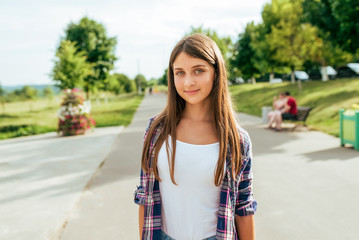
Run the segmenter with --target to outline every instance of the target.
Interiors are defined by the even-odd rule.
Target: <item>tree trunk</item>
[[[294,69],[292,69],[291,74],[291,83],[294,84],[295,84],[295,80]]]
[[[269,82],[273,82],[272,81],[274,78],[274,74],[273,70],[272,70],[269,76]]]
[[[324,65],[322,65],[321,71],[322,81],[328,81],[329,79],[328,80],[327,67]]]
[[[300,95],[302,88],[302,80],[300,79],[297,80],[298,86],[298,91]]]
[[[251,77],[252,84],[256,84],[256,80],[254,76]]]

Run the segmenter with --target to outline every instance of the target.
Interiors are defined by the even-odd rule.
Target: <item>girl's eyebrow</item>
[[[203,67],[208,68],[206,65],[199,64],[200,65],[196,65],[191,68]],[[183,68],[177,67],[178,68],[174,68],[174,70],[183,70]]]
[[[200,65],[196,65],[191,68],[203,67],[207,68],[207,66],[206,65],[198,64]]]

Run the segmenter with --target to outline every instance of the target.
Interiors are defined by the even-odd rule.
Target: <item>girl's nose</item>
[[[184,86],[190,86],[194,85],[195,81],[193,80],[191,76],[186,76],[186,78],[184,82]]]

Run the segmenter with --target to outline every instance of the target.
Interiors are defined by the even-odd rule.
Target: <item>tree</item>
[[[47,86],[47,87],[43,89],[43,94],[48,100],[49,105],[50,107],[50,103],[53,97],[53,90],[51,86]]]
[[[359,50],[359,6],[357,0],[329,0],[331,8],[334,17],[339,24],[339,31],[336,38],[338,45],[342,46],[343,50],[347,51],[353,54],[357,53]]]
[[[136,87],[139,93],[143,91],[147,86],[147,82],[145,77],[141,74],[137,74],[139,75],[136,75],[135,79]]]
[[[283,68],[285,72],[286,67],[283,63],[277,60],[274,56],[277,49],[270,46],[269,35],[272,31],[272,26],[276,26],[280,22],[281,18],[282,4],[287,0],[272,0],[271,3],[267,3],[263,8],[261,15],[262,15],[263,23],[257,25],[255,30],[252,34],[252,41],[251,45],[255,51],[254,62],[255,66],[259,69],[261,73],[270,73],[269,81],[271,81],[274,77],[274,72],[279,72],[283,73]]]
[[[290,67],[291,71],[291,80],[293,84],[295,82],[294,71],[301,68],[306,59],[317,59],[323,44],[322,39],[317,35],[317,30],[318,29],[307,23],[303,24],[299,21],[301,20],[302,8],[299,1],[294,1],[292,2],[288,0],[282,2],[280,14],[280,19],[277,25],[271,27],[272,31],[268,35],[268,39],[271,50],[275,50],[273,58],[277,61]],[[298,81],[298,87],[301,88],[301,81]]]
[[[117,58],[115,56],[115,46],[117,42],[116,37],[109,38],[103,25],[93,20],[83,17],[78,24],[72,23],[69,24],[65,31],[66,34],[65,39],[76,43],[77,51],[80,52],[84,52],[87,57],[86,61],[91,64],[93,70],[91,74],[84,78],[84,89],[86,93],[87,99],[89,99],[89,92],[94,90],[96,88],[106,88],[109,74],[109,71],[113,69],[114,62]]]
[[[334,10],[331,1],[327,0],[319,0],[315,1],[309,0],[304,0],[302,4],[303,9],[302,22],[308,22],[315,26],[319,28],[318,34],[323,40],[323,47],[319,59],[315,62],[310,61],[308,65],[314,65],[317,63],[321,64],[323,68],[328,65],[341,65],[346,63],[352,60],[352,55],[344,49],[347,49],[342,42],[343,38],[339,35],[340,33],[340,28],[341,24],[334,14]],[[325,70],[322,76],[322,80],[327,82],[328,78]],[[352,26],[358,23],[351,21],[349,25]]]
[[[0,100],[2,107],[2,112],[5,113],[5,91],[2,87],[1,82],[0,84]]]
[[[168,69],[165,69],[164,73],[160,79],[159,78],[158,84],[163,85],[164,85],[168,86],[168,82],[167,77]]]
[[[38,90],[29,86],[24,86],[20,91],[20,93],[23,97],[25,100],[29,101],[30,112],[31,111],[33,110],[32,105],[32,100],[36,99],[38,95]]]
[[[117,73],[116,73],[112,75],[112,76],[115,82],[113,84],[112,91],[114,91],[117,95],[121,93],[129,93],[133,91],[134,91],[132,82],[130,82],[134,80],[130,80],[125,74]]]
[[[255,51],[251,45],[252,40],[251,36],[254,30],[255,26],[253,22],[249,22],[246,27],[244,33],[239,34],[239,40],[235,43],[234,48],[233,56],[231,59],[231,65],[237,73],[239,72],[246,79],[251,78],[252,83],[255,83],[255,77],[260,75],[260,71],[255,67],[254,60]]]
[[[75,45],[75,43],[67,40],[61,42],[60,46],[57,51],[56,56],[55,65],[51,75],[53,79],[57,85],[60,89],[72,89],[76,87],[82,86],[84,79],[92,73],[92,69],[91,64],[87,62],[85,57],[84,52],[78,51]]]

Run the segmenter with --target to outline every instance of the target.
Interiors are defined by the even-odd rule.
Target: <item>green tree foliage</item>
[[[134,91],[135,90],[134,87],[133,80],[131,80],[124,74],[118,73],[116,73],[112,75],[112,77],[114,81],[112,84],[111,90],[115,92],[115,94],[125,93],[129,93]]]
[[[5,93],[5,91],[2,87],[1,82],[0,85],[0,97],[2,97]]]
[[[275,25],[271,27],[271,31],[268,35],[267,41],[268,40],[271,50],[275,50],[273,58],[279,62],[290,67],[292,72],[291,76],[292,83],[295,83],[294,75],[294,71],[300,69],[308,58],[315,60],[320,59],[320,54],[323,44],[322,39],[318,37],[317,28],[307,23],[300,23],[302,11],[301,2],[297,1],[291,2],[290,0],[281,2],[279,14],[280,18],[279,22]],[[299,88],[301,83],[298,80]]]
[[[43,89],[43,94],[46,98],[50,99],[52,98],[54,93],[52,88],[51,86],[47,86],[47,87]]]
[[[38,96],[38,90],[29,86],[25,86],[19,91],[19,95],[23,97],[26,101],[29,101],[29,106],[31,112],[33,109],[32,105],[32,101],[36,99]]]
[[[78,51],[75,45],[75,42],[65,40],[61,42],[56,54],[57,59],[55,61],[55,65],[51,75],[53,79],[57,85],[60,89],[71,89],[82,86],[84,79],[92,73],[92,69],[91,64],[87,62],[84,52]]]
[[[109,71],[113,69],[115,58],[115,46],[117,42],[116,37],[109,38],[103,25],[85,17],[81,19],[79,23],[70,23],[65,31],[65,39],[76,43],[77,51],[80,52],[84,52],[87,57],[86,61],[92,65],[93,69],[92,73],[84,78],[84,89],[87,94],[87,98],[89,98],[89,92],[94,90],[95,88],[106,89],[108,85],[109,75]]]
[[[255,66],[255,51],[251,45],[252,37],[253,31],[254,33],[255,26],[253,22],[247,24],[244,33],[239,34],[239,39],[234,45],[234,49],[233,56],[231,59],[231,65],[234,71],[238,75],[242,75],[245,79],[252,78],[253,84],[255,81],[255,77],[259,75],[260,73],[259,69]]]
[[[286,66],[275,58],[275,54],[278,49],[270,46],[270,42],[268,39],[269,35],[272,31],[272,26],[277,26],[281,19],[282,6],[285,0],[272,0],[271,3],[267,3],[263,8],[261,15],[262,15],[263,23],[256,25],[256,30],[253,34],[252,46],[255,51],[255,63],[257,68],[263,73],[263,71],[267,73],[270,72],[270,81],[274,76],[274,72],[282,73],[286,72]]]
[[[147,80],[147,85],[148,87],[152,87],[156,85],[158,85],[159,79],[153,78],[151,78],[148,82]]]
[[[52,87],[50,86],[48,86],[43,89],[43,94],[48,100],[49,108],[50,106],[51,101],[53,98],[54,93]]]
[[[0,85],[0,102],[2,106],[2,111],[4,114],[5,110],[5,91],[2,87],[1,82]]]
[[[162,85],[166,85],[167,87],[168,83],[167,73],[168,75],[168,69],[165,69],[164,73],[160,79],[159,78],[158,84]]]
[[[302,22],[308,22],[322,30],[323,35],[321,35],[322,39],[324,36],[327,40],[335,42],[338,36],[340,25],[336,18],[334,16],[331,5],[329,0],[303,0],[302,4],[303,10],[302,18]]]
[[[33,100],[37,98],[38,96],[38,90],[29,86],[25,86],[20,90],[20,94],[24,97],[25,100]]]
[[[146,79],[142,74],[137,74],[139,75],[136,75],[135,79],[136,87],[137,91],[139,88],[141,91],[141,92],[147,87],[147,83]]]
[[[334,17],[339,24],[339,31],[337,34],[337,43],[345,50],[353,54],[357,53],[359,50],[359,5],[357,0],[329,0]]]
[[[319,28],[318,34],[323,40],[323,46],[321,54],[321,58],[317,62],[323,66],[332,65],[332,66],[343,65],[346,63],[351,61],[353,56],[348,51],[349,49],[346,44],[349,43],[341,35],[341,26],[342,24],[338,18],[334,14],[333,1],[327,0],[304,0],[302,4],[303,8],[303,12],[302,19],[303,22],[308,22],[315,26]],[[354,27],[359,24],[352,20],[348,25],[348,30]],[[310,65],[316,65],[316,62],[311,62],[310,61]],[[327,76],[323,76],[323,80],[326,80]],[[350,43],[353,41],[349,39]]]

